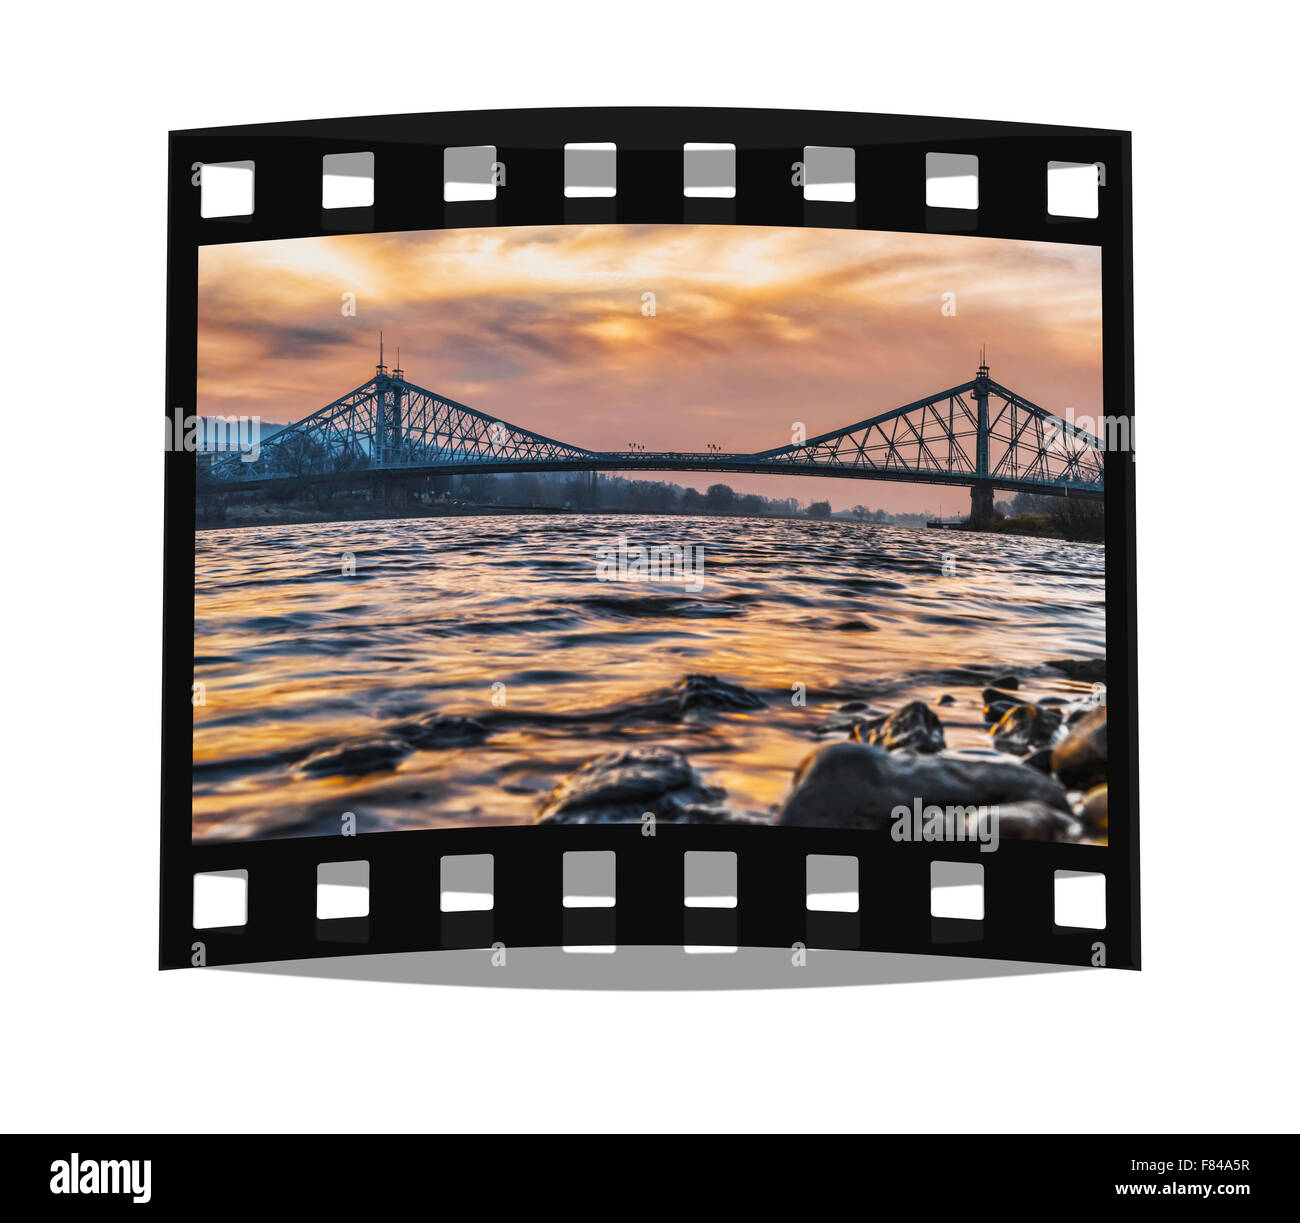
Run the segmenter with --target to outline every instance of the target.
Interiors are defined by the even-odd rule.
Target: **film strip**
[[[367,826],[326,834],[196,836],[196,681],[197,502],[205,488],[201,454],[173,445],[166,455],[166,541],[160,963],[166,968],[449,948],[652,945],[856,949],[1131,968],[1139,967],[1133,463],[1131,447],[1105,447],[1093,488],[1069,488],[1081,497],[1104,493],[1105,840],[1003,839],[992,853],[976,839],[903,839],[884,828],[755,823],[713,817],[465,826]],[[1104,414],[1132,428],[1130,153],[1128,133],[952,119],[817,112],[646,108],[471,112],[296,122],[171,133],[169,172],[167,418],[201,419],[199,347],[205,251],[288,240],[553,227],[750,227],[1007,240],[1098,252]],[[457,446],[482,422],[477,471],[496,475],[526,468],[585,473],[647,471],[785,472],[839,450],[841,435],[764,451],[657,452],[649,457],[586,447],[517,419],[502,423],[427,390],[380,354],[374,377],[340,411],[372,405],[364,464],[385,468],[390,435],[409,457],[421,395]],[[1025,437],[1053,418],[991,378],[985,364],[974,379],[920,404],[921,415],[968,410],[973,439],[989,434],[988,402]],[[954,480],[952,450],[942,479],[912,466],[913,481],[972,486],[972,520],[981,496],[1021,488],[1027,476],[997,479],[987,455],[971,457],[978,480]],[[1103,915],[1086,926],[1062,921],[1061,882],[1077,875],[1101,881]],[[1078,171],[1098,189],[1095,208],[1066,216],[1052,198],[1057,170]],[[982,889],[982,908],[956,917],[934,902],[938,885],[975,878]],[[199,921],[196,893],[217,884],[239,898],[231,917]],[[241,491],[286,483],[282,443],[280,467],[244,472]],[[858,741],[882,743],[879,720],[848,728]],[[426,485],[437,480],[428,434],[419,437]],[[343,888],[344,905],[322,916],[322,891]],[[870,462],[869,429],[851,437]],[[1056,482],[1084,482],[1067,440],[1074,469]],[[390,405],[404,411],[396,435]]]

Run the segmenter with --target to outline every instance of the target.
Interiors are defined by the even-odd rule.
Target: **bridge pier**
[[[971,485],[971,505],[970,526],[977,528],[986,527],[991,524],[994,519],[994,491],[991,484],[981,482]]]
[[[409,478],[401,478],[388,475],[379,475],[372,481],[372,495],[375,501],[381,502],[390,508],[399,509],[406,508],[410,501],[411,488]]]

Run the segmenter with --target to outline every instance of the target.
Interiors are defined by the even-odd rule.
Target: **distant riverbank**
[[[361,502],[353,504],[333,505],[323,510],[311,506],[270,503],[229,505],[219,514],[200,504],[196,508],[196,530],[229,529],[248,526],[321,524],[339,522],[396,519],[421,519],[468,516],[561,515],[570,512],[558,507],[523,507],[515,506],[422,504],[397,508],[374,502]]]
[[[951,529],[999,534],[1008,534],[1083,542],[1105,542],[1105,523],[1103,513],[1085,513],[1067,516],[1049,515],[1023,515],[998,519],[982,527],[971,527],[968,521]]]
[[[845,519],[817,519],[804,514],[774,514],[751,515],[739,512],[704,513],[668,510],[651,512],[633,508],[580,507],[571,510],[553,506],[524,506],[432,503],[396,508],[372,501],[317,509],[307,505],[273,504],[236,504],[227,506],[220,517],[201,504],[196,507],[195,530],[222,530],[242,527],[321,524],[337,522],[484,516],[493,517],[527,515],[569,516],[598,514],[602,516],[744,518],[766,521],[786,520],[843,523]]]
[[[221,517],[202,505],[196,507],[196,530],[220,530],[244,527],[318,524],[346,522],[486,516],[597,514],[615,516],[646,516],[645,509],[590,507],[567,510],[561,507],[458,504],[423,504],[395,509],[372,501],[319,509],[307,505],[267,504],[229,505]],[[998,520],[982,528],[972,528],[968,522],[948,524],[944,529],[952,531],[1017,535],[1085,542],[1104,542],[1104,519],[1100,516],[1065,522],[1046,515],[1026,515]],[[751,518],[760,521],[784,520],[845,523],[847,519],[814,519],[805,514],[692,513],[670,510],[653,513],[655,517]],[[861,526],[882,525],[867,521]]]

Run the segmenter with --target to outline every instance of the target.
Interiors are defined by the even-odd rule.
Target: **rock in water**
[[[973,760],[886,751],[870,744],[847,741],[820,746],[801,763],[774,823],[778,825],[876,830],[890,827],[895,806],[911,808],[918,797],[923,805],[954,806],[991,806],[1036,801],[1069,814],[1067,794],[1055,780],[1015,762],[996,760]]]
[[[876,723],[854,727],[851,738],[891,750],[909,749],[925,753],[942,751],[946,745],[942,725],[938,717],[923,702],[915,701],[902,707]]]
[[[983,690],[981,698],[986,705],[1005,703],[1013,705],[1024,703],[1025,699],[1010,692],[1000,690],[994,687],[990,687]]]
[[[678,720],[693,712],[705,710],[742,711],[765,708],[766,704],[762,698],[744,688],[709,675],[693,674],[684,677],[669,689],[651,696],[645,706],[636,708],[636,716],[664,720]]]
[[[1042,709],[1034,705],[1022,704],[1007,710],[991,731],[994,746],[1000,750],[1016,755],[1025,755],[1034,748],[1050,744],[1055,733],[1062,723],[1063,715],[1055,709]]]
[[[1069,735],[1054,748],[1052,764],[1054,772],[1065,785],[1073,789],[1088,789],[1107,782],[1107,711],[1104,705],[1087,712],[1073,727]]]
[[[668,748],[644,745],[607,754],[589,762],[559,782],[543,804],[537,823],[600,823],[639,822],[644,812],[652,812],[659,820],[696,822],[733,822],[730,816],[717,805],[726,792],[718,788],[706,786],[684,756]]]
[[[300,768],[303,773],[322,776],[360,776],[371,773],[392,770],[411,750],[405,743],[386,739],[373,739],[345,745],[313,754],[303,761]]]
[[[1106,660],[1102,658],[1090,658],[1088,659],[1064,659],[1051,661],[1049,665],[1073,679],[1082,682],[1106,682]]]
[[[1052,752],[1049,747],[1043,747],[1033,752],[1024,758],[1023,763],[1027,766],[1035,769],[1045,774],[1051,774],[1051,766]]]
[[[955,698],[950,694],[943,694],[936,703],[941,706],[949,706],[955,704]]]
[[[992,681],[993,687],[1001,689],[1017,689],[1019,686],[1019,679],[1013,674],[1006,674]]]
[[[435,715],[419,721],[400,725],[394,728],[394,733],[415,747],[424,750],[429,750],[479,742],[487,736],[488,729],[475,719],[462,717]]]
[[[1018,704],[1014,701],[1008,700],[995,702],[984,706],[982,717],[985,723],[998,723],[1004,715]]]
[[[1037,801],[998,806],[998,834],[1000,839],[1023,840],[1076,841],[1083,838],[1085,829],[1081,821],[1072,815]]]
[[[1108,786],[1102,785],[1091,789],[1085,797],[1078,816],[1091,836],[1106,836],[1108,832]]]

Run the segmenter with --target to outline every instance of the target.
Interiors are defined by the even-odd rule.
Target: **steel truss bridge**
[[[972,518],[982,520],[991,514],[994,489],[1097,498],[1104,496],[1104,450],[1099,438],[994,382],[983,364],[974,379],[862,421],[797,443],[750,453],[708,451],[597,451],[559,441],[488,415],[407,381],[400,367],[391,371],[381,361],[367,383],[262,441],[256,454],[222,453],[213,457],[198,479],[200,492],[324,482],[337,485],[379,478],[559,471],[692,471],[788,474],[966,486],[972,488]]]

